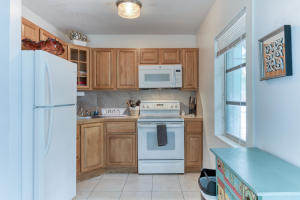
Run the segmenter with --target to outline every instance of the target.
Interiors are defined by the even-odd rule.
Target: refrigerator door
[[[43,51],[35,51],[35,84],[35,103],[34,103],[36,107],[42,107],[62,105],[69,105],[76,104],[76,96],[77,86],[76,82],[77,72],[77,68],[76,64],[70,62],[57,56],[48,53]]]
[[[34,200],[70,200],[76,196],[76,106],[61,106],[63,107],[47,108],[39,108],[35,109],[35,120],[34,124],[35,128],[34,137]]]

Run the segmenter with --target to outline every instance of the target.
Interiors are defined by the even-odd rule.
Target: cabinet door
[[[21,32],[22,30],[21,34],[22,40],[25,39],[29,39],[33,41],[39,41],[39,27],[28,20],[24,18],[22,18],[22,23]]]
[[[93,79],[93,88],[96,89],[115,89],[116,87],[116,57],[115,50],[111,49],[93,49],[92,52],[92,59]]]
[[[197,171],[201,170],[202,166],[202,160],[203,142],[202,125],[202,121],[198,120],[199,121],[190,121],[186,120],[185,125],[185,165],[186,171]]]
[[[183,76],[183,89],[197,90],[198,86],[198,49],[183,49],[182,52],[182,58]]]
[[[120,89],[137,89],[138,85],[137,67],[138,63],[138,51],[135,49],[118,49],[117,52],[117,88]]]
[[[80,146],[81,146],[80,141],[80,125],[77,125],[77,129],[76,142],[76,170],[77,176],[79,175],[81,171],[80,166],[80,152],[81,154],[80,149],[81,151]]]
[[[62,40],[58,38],[55,39],[58,40],[62,45],[64,49],[64,53],[58,57],[60,57],[63,58],[67,60],[68,58],[68,47],[67,43],[66,43]]]
[[[170,49],[160,49],[160,53],[159,51],[160,57],[160,64],[180,64],[180,49],[172,48]]]
[[[44,41],[48,39],[48,38],[53,39],[57,38],[56,37],[50,33],[45,30],[41,28],[40,27],[39,35],[39,39],[40,41]]]
[[[101,123],[93,123],[95,124],[90,124],[82,125],[81,128],[81,170],[82,172],[86,172],[104,167],[104,137],[103,124]]]
[[[137,165],[137,161],[136,134],[107,134],[106,137],[106,165],[109,167],[136,167]]]
[[[185,157],[187,167],[201,167],[202,163],[202,137],[201,135],[189,134],[186,137],[186,159]]]
[[[159,64],[159,49],[140,49],[140,64]]]
[[[77,70],[78,74],[77,79],[77,89],[80,90],[90,90],[91,86],[90,88],[90,61],[89,56],[90,50],[88,47],[84,47],[76,45],[68,45],[68,60],[72,62],[77,64]]]

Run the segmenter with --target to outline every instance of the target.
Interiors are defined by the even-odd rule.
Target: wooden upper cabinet
[[[167,49],[160,49],[160,53],[159,51],[160,57],[160,64],[180,64],[180,49],[174,48],[169,48]]]
[[[104,134],[103,123],[92,123],[94,124],[89,124],[81,125],[81,172],[86,172],[104,167]]]
[[[140,64],[159,64],[159,49],[150,49],[146,48],[148,49],[140,49]]]
[[[118,49],[117,52],[117,88],[120,89],[137,89],[138,87],[138,62],[138,50],[136,49]]]
[[[39,41],[39,27],[33,23],[28,20],[24,18],[22,18],[22,22],[21,33],[22,40],[25,39],[29,39],[33,41]]]
[[[183,77],[183,89],[193,90],[197,90],[198,88],[198,59],[199,53],[198,49],[182,49],[182,57]]]
[[[116,54],[115,50],[111,49],[93,49],[92,52],[92,60],[93,80],[93,88],[96,89],[115,89],[116,87]]]
[[[55,39],[58,40],[62,45],[64,49],[64,53],[62,55],[58,56],[67,60],[68,58],[68,44],[62,40],[58,38]]]
[[[48,39],[48,38],[52,39],[56,39],[56,37],[52,34],[45,30],[41,28],[40,27],[39,35],[39,39],[40,41],[44,41]]]
[[[88,47],[84,47],[76,45],[68,45],[68,60],[72,62],[77,64],[77,73],[78,71],[77,80],[77,89],[80,90],[90,90],[90,50]]]

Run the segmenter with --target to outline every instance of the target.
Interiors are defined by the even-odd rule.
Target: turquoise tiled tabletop
[[[261,150],[257,148],[214,148],[210,150],[234,171],[239,177],[244,182],[259,196],[266,196],[289,195],[300,195],[300,168],[285,161],[271,154]]]

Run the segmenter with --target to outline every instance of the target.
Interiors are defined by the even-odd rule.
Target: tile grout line
[[[120,200],[122,195],[124,191],[125,186],[128,180],[129,175],[128,173],[124,184],[119,197],[118,199]]]
[[[91,195],[94,191],[96,187],[100,182],[104,175],[105,174],[101,175],[100,176],[100,177],[96,184],[95,184],[93,188],[89,193],[87,197],[87,200],[89,199]]]
[[[153,187],[154,175],[152,175],[152,180],[151,193],[151,200],[152,200],[153,196]]]
[[[179,175],[177,175],[178,181],[179,181],[180,189],[183,199],[184,200],[185,200],[185,199],[182,187],[180,180]]]

